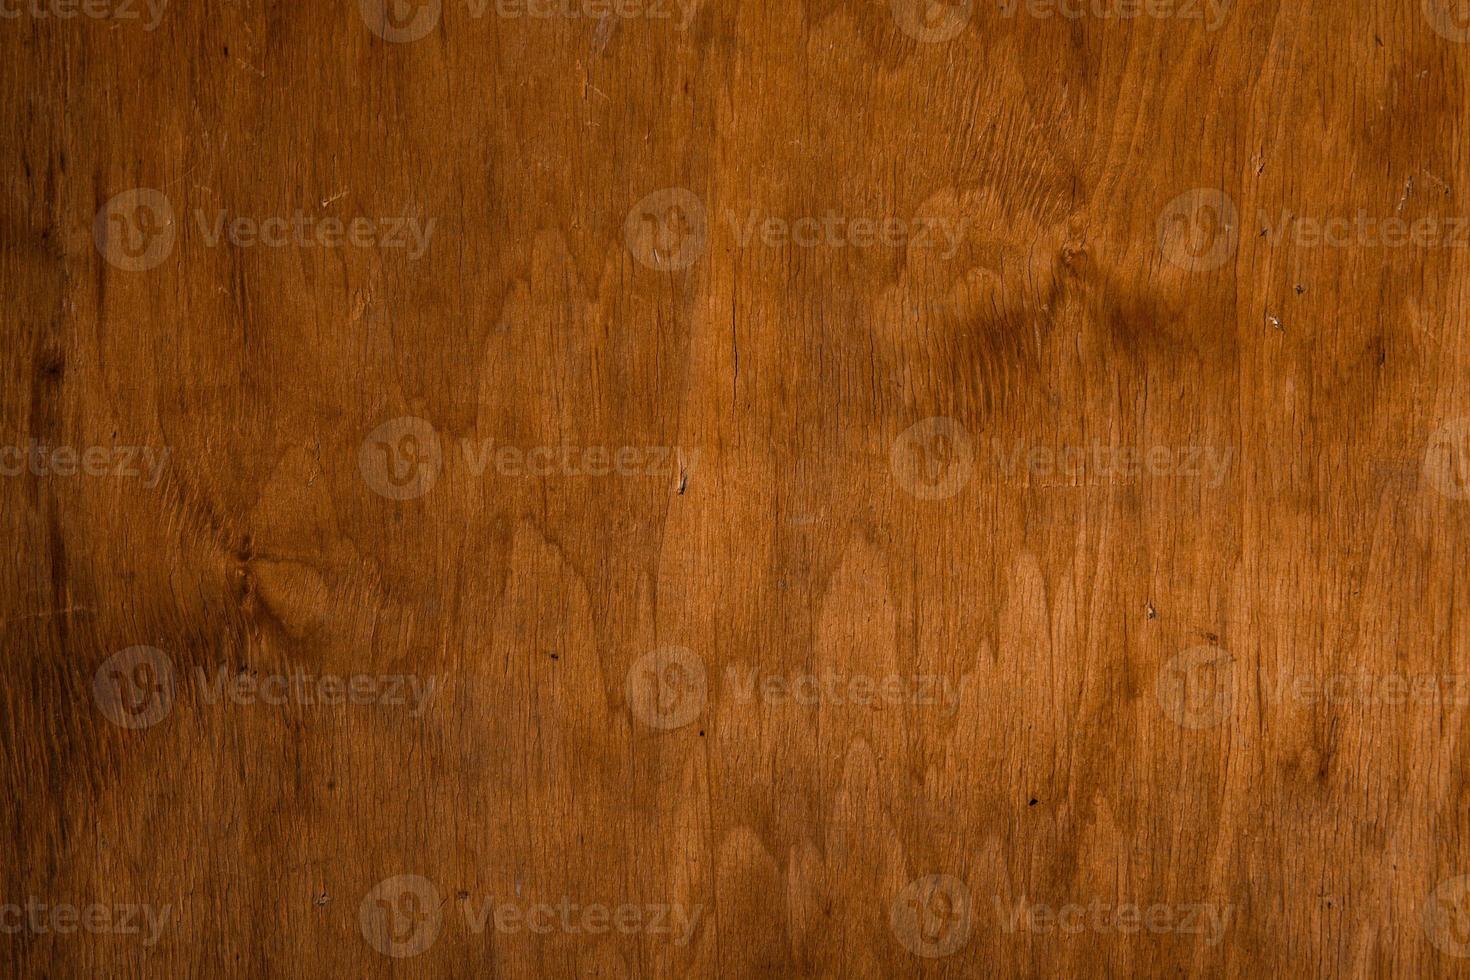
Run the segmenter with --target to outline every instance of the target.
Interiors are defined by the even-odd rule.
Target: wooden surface
[[[1470,953],[1470,611],[1469,229],[1470,22],[1440,0],[1225,4],[1046,4],[724,3],[467,3],[185,3],[87,6],[36,0],[0,18],[3,501],[0,957],[12,976],[1201,977],[1460,976]]]

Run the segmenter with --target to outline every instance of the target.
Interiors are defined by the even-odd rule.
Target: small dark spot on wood
[[[1037,805],[1038,801],[1036,798],[1030,798],[1027,806],[1033,806]]]
[[[65,355],[59,350],[47,350],[42,353],[38,360],[38,367],[40,372],[44,377],[52,379],[59,377],[65,372]]]

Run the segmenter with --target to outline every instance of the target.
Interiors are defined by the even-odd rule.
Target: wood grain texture
[[[1470,274],[1470,21],[1444,1],[966,3],[431,0],[320,4],[6,0],[0,20],[0,240],[4,683],[0,685],[0,960],[12,976],[1203,977],[1461,976],[1470,956],[1470,575]]]

